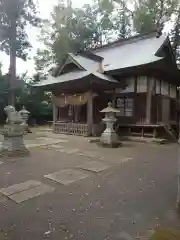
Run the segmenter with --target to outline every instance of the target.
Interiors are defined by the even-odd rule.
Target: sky
[[[20,74],[24,73],[27,71],[28,76],[32,76],[35,72],[34,65],[33,56],[35,56],[37,48],[42,46],[40,42],[38,40],[38,36],[40,32],[40,30],[30,27],[27,28],[29,39],[33,47],[30,51],[29,56],[32,59],[30,59],[25,62],[23,60],[19,59],[17,59],[17,73]],[[50,13],[52,12],[53,8],[58,2],[58,0],[39,0],[39,10],[41,18],[46,18],[50,17]],[[3,72],[7,72],[9,67],[9,56],[8,56],[4,53],[0,52],[0,62],[2,62],[3,66]],[[72,2],[73,6],[78,7],[91,2],[91,0],[72,0]],[[167,25],[167,30],[168,32],[169,28]]]

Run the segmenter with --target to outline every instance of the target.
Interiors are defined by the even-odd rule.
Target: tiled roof
[[[107,82],[111,83],[116,83],[117,81],[111,77],[104,74],[103,74],[96,72],[92,73],[88,71],[73,71],[75,72],[71,72],[64,74],[63,74],[57,77],[52,77],[54,76],[49,75],[46,80],[41,81],[33,86],[39,87],[37,86],[46,86],[56,84],[64,83],[70,81],[81,79],[83,80],[83,78],[91,75],[96,77]],[[93,80],[93,77],[92,78]]]
[[[163,35],[158,38],[155,37],[157,36],[152,36],[148,38],[143,38],[139,40],[138,38],[133,40],[134,41],[124,41],[122,44],[121,42],[114,45],[110,45],[106,47],[101,48],[94,51],[95,54],[100,56],[104,58],[103,63],[103,67],[105,72],[112,71],[110,70],[122,69],[130,67],[143,65],[146,64],[160,60],[163,57],[160,57],[156,56],[156,53],[163,44],[167,38],[167,35]]]
[[[98,56],[102,57],[102,66],[104,71],[107,72],[112,70],[128,68],[129,67],[138,66],[161,60],[163,57],[155,55],[167,39],[167,35],[162,35],[157,39],[156,35],[151,33],[151,34],[141,37],[132,38],[121,41],[118,41],[114,43],[108,44],[100,48],[92,49],[92,53]],[[90,71],[97,71],[99,66],[99,62],[91,59],[80,54],[75,55],[71,53],[70,55],[84,68]]]
[[[157,61],[162,59],[163,57],[157,55],[158,50],[160,49],[165,42],[168,36],[163,35],[158,38],[157,39],[156,35],[151,33],[151,34],[143,36],[139,36],[131,38],[126,40],[120,41],[92,50],[92,55],[96,56],[95,60],[85,54],[77,54],[69,53],[69,58],[73,60],[73,62],[79,66],[79,68],[82,67],[82,69],[78,71],[72,71],[55,77],[49,76],[47,80],[42,81],[35,86],[41,86],[50,85],[58,83],[62,83],[74,80],[81,79],[89,75],[93,75],[102,80],[110,82],[117,82],[116,80],[109,76],[105,74],[112,70],[123,69],[142,65]],[[102,58],[97,58],[98,55]]]

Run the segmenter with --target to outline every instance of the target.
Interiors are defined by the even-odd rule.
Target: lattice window
[[[141,76],[137,78],[137,92],[147,92],[147,77],[145,76]]]
[[[120,111],[121,112],[117,113],[117,116],[121,116],[132,117],[133,115],[133,111],[134,99],[130,98],[118,98],[116,102],[116,109],[117,107]]]

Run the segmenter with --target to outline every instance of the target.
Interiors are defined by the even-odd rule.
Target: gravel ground
[[[179,227],[179,220],[176,214],[175,206],[177,191],[177,146],[173,144],[163,146],[127,143],[120,148],[116,149],[106,149],[100,148],[95,144],[89,143],[86,138],[60,135],[55,135],[62,139],[67,139],[67,141],[55,146],[50,146],[45,148],[33,149],[30,156],[25,158],[5,159],[1,158],[0,171],[0,188],[3,188],[24,182],[28,180],[34,180],[51,187],[54,188],[54,192],[47,193],[23,202],[19,204],[4,196],[0,196],[0,225],[2,234],[6,235],[7,239],[18,240],[64,239],[103,240],[128,240],[142,234],[148,234],[149,230],[153,229],[158,226]],[[64,185],[48,179],[43,176],[45,175],[67,169],[77,169],[78,166],[93,161],[102,163],[110,167],[100,172],[89,171],[80,169],[89,176],[70,184]]]

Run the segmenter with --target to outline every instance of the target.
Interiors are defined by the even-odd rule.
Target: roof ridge
[[[79,54],[80,56],[90,60],[99,62],[103,60],[103,57],[97,55],[91,51],[87,50],[88,51],[83,51],[77,52],[78,56]]]
[[[96,50],[105,48],[110,46],[122,44],[126,44],[130,41],[135,41],[145,39],[151,37],[155,37],[157,32],[158,31],[153,30],[153,31],[143,34],[137,34],[133,36],[131,36],[128,38],[115,40],[115,41],[105,44],[101,46],[99,46],[92,48],[88,48],[90,49],[83,51],[85,52],[94,51]]]

